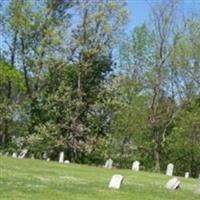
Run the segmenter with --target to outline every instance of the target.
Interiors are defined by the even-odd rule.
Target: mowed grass
[[[194,194],[195,189],[198,181],[197,179],[187,179],[181,178],[182,187],[181,190],[175,191],[168,191],[164,186],[169,177],[161,174],[142,172],[134,172],[130,170],[106,169],[84,165],[72,164],[60,164],[57,162],[50,162],[37,160],[23,159],[23,160],[11,158],[0,157],[0,200],[193,200],[200,199],[200,195]],[[124,181],[122,187],[118,190],[109,189],[108,184],[111,176],[115,174],[120,174],[124,176]]]

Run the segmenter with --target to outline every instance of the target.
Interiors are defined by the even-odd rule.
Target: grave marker
[[[139,161],[134,161],[132,165],[132,170],[135,171],[139,171],[140,163]]]
[[[121,175],[113,175],[111,179],[109,184],[109,188],[118,189],[119,189],[123,181],[123,176]]]
[[[64,152],[60,152],[59,155],[59,163],[63,163],[64,161]]]
[[[112,159],[108,159],[105,164],[104,167],[105,168],[111,169],[112,168],[113,160]]]
[[[174,166],[172,163],[169,163],[167,166],[166,175],[171,176],[173,176],[173,172]]]
[[[185,174],[185,178],[188,179],[189,177],[189,172],[186,172]]]
[[[18,154],[18,158],[23,159],[26,155],[28,152],[28,150],[27,149],[23,149],[19,155]]]
[[[175,177],[171,179],[167,182],[166,187],[168,189],[172,190],[176,190],[180,188],[180,184],[181,184],[180,180],[176,177]]]
[[[15,152],[13,152],[12,156],[13,158],[17,158],[17,153]]]

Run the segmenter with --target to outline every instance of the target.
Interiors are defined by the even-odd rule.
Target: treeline
[[[192,15],[181,19],[179,9],[181,2],[172,0],[156,2],[158,3],[151,5],[152,14],[148,25],[144,24],[133,29],[130,34],[124,35],[123,30],[128,18],[126,3],[120,0],[103,0],[99,1],[77,0],[48,0],[40,1],[11,0],[0,2],[0,43],[0,137],[1,151],[7,151],[12,152],[27,148],[30,154],[34,154],[36,158],[42,158],[42,153],[47,152],[49,157],[57,160],[60,151],[64,151],[67,158],[72,161],[80,163],[101,164],[109,157],[113,159],[117,167],[130,167],[133,160],[139,160],[144,170],[165,171],[167,163],[172,162],[175,166],[175,174],[182,175],[188,170],[194,177],[200,173],[200,90],[200,19],[198,15]]]

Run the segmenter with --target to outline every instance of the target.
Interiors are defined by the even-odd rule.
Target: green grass
[[[51,162],[36,160],[25,159],[23,160],[0,157],[0,200],[195,200],[200,198],[200,195],[194,194],[194,190],[197,183],[197,179],[187,179],[181,178],[182,189],[177,191],[170,191],[164,188],[166,181],[170,178],[163,175],[154,173],[140,172],[134,172],[130,170],[106,169],[84,165],[71,164],[67,165],[56,162]],[[124,176],[124,181],[120,190],[109,189],[108,184],[110,179],[113,174],[120,174]]]

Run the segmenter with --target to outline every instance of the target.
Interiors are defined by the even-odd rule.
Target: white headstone
[[[64,152],[60,152],[59,155],[59,163],[63,163],[64,161]]]
[[[132,165],[132,170],[135,171],[139,171],[140,163],[139,161],[134,161]]]
[[[23,150],[22,150],[20,154],[19,153],[18,158],[23,159],[26,155],[28,151],[29,150],[25,149]]]
[[[189,177],[189,172],[186,172],[185,174],[185,178],[188,179]]]
[[[105,164],[104,167],[105,168],[111,169],[112,168],[113,160],[112,159],[108,159]]]
[[[32,154],[31,157],[31,159],[35,159],[34,154]]]
[[[12,156],[13,158],[17,158],[17,153],[15,152],[13,152]]]
[[[69,160],[65,160],[64,162],[65,164],[69,164],[71,162]]]
[[[175,177],[171,179],[167,182],[166,187],[167,189],[174,190],[181,188],[180,187],[181,182],[180,181],[177,177]]]
[[[121,175],[113,175],[111,179],[109,184],[109,188],[119,189],[121,185],[123,180],[123,176]]]
[[[172,163],[169,163],[167,166],[166,175],[171,176],[173,176],[173,172],[174,166]]]
[[[50,161],[50,158],[47,158],[46,161]]]

